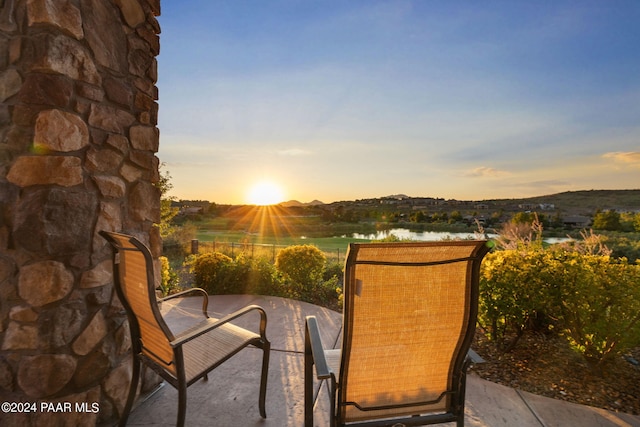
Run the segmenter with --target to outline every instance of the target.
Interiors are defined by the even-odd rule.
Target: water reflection
[[[384,230],[369,234],[357,233],[351,234],[354,239],[377,240],[381,240],[393,235],[401,239],[405,239],[419,241],[439,241],[447,239],[470,239],[485,238],[494,239],[498,237],[498,234],[487,233],[484,237],[477,235],[472,232],[450,232],[428,231],[414,231],[402,228],[393,228],[395,229]],[[571,239],[564,237],[551,237],[542,239],[547,243],[554,244],[564,242]]]
[[[351,236],[356,239],[377,240],[384,239],[392,235],[401,239],[404,239],[420,241],[439,241],[447,239],[474,239],[479,237],[472,232],[465,233],[455,232],[423,231],[414,231],[402,228],[393,228],[395,229],[384,230],[369,234],[355,233]],[[494,238],[498,235],[488,233],[487,238]]]

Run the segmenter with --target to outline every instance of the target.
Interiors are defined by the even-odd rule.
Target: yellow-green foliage
[[[323,275],[326,263],[326,255],[316,247],[311,245],[297,245],[285,248],[280,251],[277,256],[275,265],[278,271],[289,281],[305,290],[311,290],[318,283],[322,281]]]
[[[479,322],[500,347],[507,348],[506,337],[518,337],[525,329],[541,325],[540,319],[546,319],[542,324],[548,328],[554,327],[565,335],[574,347],[593,365],[601,365],[612,357],[640,343],[640,265],[628,263],[625,258],[619,259],[604,255],[595,255],[561,247],[544,248],[538,245],[526,245],[518,248],[498,251],[487,255],[482,265],[479,316]]]
[[[226,294],[231,293],[231,287],[233,264],[233,259],[219,252],[215,252],[197,256],[192,265],[192,270],[194,274],[194,281],[196,286],[204,288],[210,294]]]
[[[583,354],[587,361],[594,365],[600,365],[617,355],[640,343],[640,265],[629,264],[626,259],[616,259],[608,256],[579,254],[575,252],[556,251],[549,269],[553,274],[546,279],[559,288],[557,299],[558,313],[567,336],[572,345]]]
[[[528,247],[530,248],[513,249],[498,251],[488,254],[483,261],[480,288],[479,323],[488,331],[489,335],[499,346],[506,350],[516,344],[517,340],[534,319],[540,317],[538,313],[545,304],[545,299],[539,279],[539,275],[545,261],[546,253],[539,247]],[[513,336],[510,343],[506,343],[506,338]]]
[[[178,292],[180,289],[178,275],[172,270],[167,257],[162,256],[159,257],[160,265],[161,281],[160,285],[162,293],[165,296]]]
[[[204,289],[210,294],[259,294],[293,298],[334,308],[339,307],[341,269],[333,265],[327,270],[325,254],[313,246],[293,246],[282,250],[276,259],[278,270],[266,257],[250,257],[242,253],[236,255],[235,259],[218,252],[199,255],[189,262],[194,276],[195,285]]]

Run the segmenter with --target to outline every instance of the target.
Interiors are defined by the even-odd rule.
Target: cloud
[[[498,170],[490,167],[486,167],[478,167],[471,170],[465,173],[465,176],[470,177],[493,178],[498,178],[505,177],[511,175],[509,172],[505,171]]]
[[[640,167],[640,152],[608,152],[610,153],[605,153],[602,157],[606,159],[610,159],[619,164],[623,164],[638,167]]]
[[[298,148],[288,148],[290,149],[285,149],[278,151],[278,154],[284,156],[296,157],[301,156],[307,156],[313,154],[311,151]]]

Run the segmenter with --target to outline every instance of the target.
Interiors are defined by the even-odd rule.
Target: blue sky
[[[253,185],[265,179],[281,187],[283,199],[337,201],[400,194],[470,200],[527,197],[572,190],[640,188],[640,1],[557,1],[515,2],[365,0],[321,1],[163,0],[162,5],[159,66],[160,142],[159,157],[172,177],[173,196],[184,199],[205,199],[218,203],[245,203]]]

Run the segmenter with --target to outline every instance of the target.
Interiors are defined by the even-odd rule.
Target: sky
[[[220,204],[257,203],[255,185],[276,199],[331,202],[399,195],[465,200],[530,197],[582,189],[640,189],[640,1],[532,1],[324,0],[163,0],[158,68],[160,149],[158,156],[171,177],[173,198],[207,200]]]

